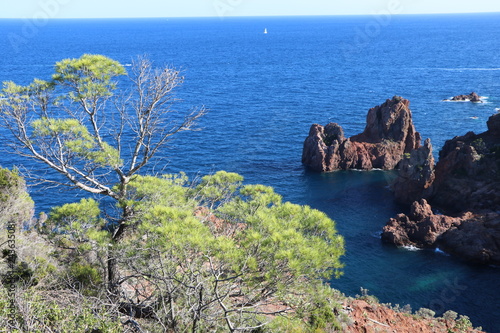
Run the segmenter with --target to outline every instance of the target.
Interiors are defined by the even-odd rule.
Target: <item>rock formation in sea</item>
[[[421,138],[413,124],[409,101],[396,95],[384,103],[369,110],[366,126],[363,132],[349,138],[345,138],[342,127],[335,123],[330,123],[325,126],[315,124],[311,126],[309,134],[304,143],[302,158],[302,163],[312,170],[320,172],[326,172],[338,170],[357,169],[367,170],[377,168],[388,170],[396,168],[405,154],[409,154],[420,147]]]
[[[398,245],[412,245],[420,247],[431,247],[438,246],[450,253],[454,253],[467,260],[488,264],[500,264],[500,114],[494,114],[487,122],[488,130],[480,135],[470,132],[463,136],[459,136],[447,141],[439,154],[439,162],[432,168],[432,152],[428,140],[421,149],[412,153],[401,165],[398,178],[394,181],[393,188],[398,202],[410,203],[414,199],[409,216],[401,214],[389,221],[383,231],[383,240]],[[431,205],[445,211],[448,215],[437,215],[432,212]]]
[[[470,133],[447,140],[439,154],[439,160],[435,168],[436,178],[432,186],[432,203],[445,208],[452,212],[459,212],[467,209],[472,210],[500,210],[500,114],[494,114],[487,122],[488,130],[480,134]]]
[[[383,229],[382,240],[400,246],[415,246],[421,248],[430,248],[437,247],[464,260],[484,264],[500,264],[500,214],[493,212],[474,213],[469,211],[463,212],[455,217],[445,215],[435,214],[425,199],[413,202],[409,215],[398,214],[395,218],[391,218]]]
[[[481,97],[477,93],[473,92],[467,95],[463,94],[464,95],[459,95],[455,96],[450,99],[444,100],[447,101],[468,101],[472,102],[481,103],[482,102]]]
[[[405,204],[409,204],[421,198],[427,198],[431,193],[432,188],[431,187],[435,178],[435,174],[434,170],[435,164],[434,158],[432,152],[432,145],[429,138],[427,139],[422,147],[414,150],[409,154],[405,154],[399,166],[398,176],[391,185],[392,190],[394,191],[396,200],[401,203]]]
[[[399,246],[414,246],[423,248],[428,247],[433,247],[439,237],[447,231],[453,226],[458,226],[464,220],[471,217],[471,212],[459,217],[453,217],[442,215],[434,214],[431,207],[425,199],[420,199],[419,201],[415,201],[411,206],[409,215],[402,214],[398,214],[395,218],[391,218],[387,224],[383,229],[382,238],[383,240]]]

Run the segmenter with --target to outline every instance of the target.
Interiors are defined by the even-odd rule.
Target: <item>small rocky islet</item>
[[[483,103],[483,97],[478,95],[476,92],[472,92],[469,94],[463,94],[455,96],[449,99],[445,99],[444,101],[463,102]]]
[[[333,123],[324,126],[313,124],[304,143],[302,161],[305,166],[314,171],[323,172],[352,169],[370,170],[376,168],[387,170],[398,169],[398,175],[391,184],[395,200],[410,207],[409,215],[399,214],[387,222],[382,231],[382,240],[400,246],[415,246],[421,248],[439,248],[470,262],[496,265],[500,263],[500,114],[494,114],[487,121],[488,131],[478,134],[471,132],[446,141],[439,154],[439,161],[435,162],[430,138],[421,145],[421,137],[413,125],[409,100],[396,96],[369,110],[365,129],[362,133],[346,139],[340,125]],[[445,214],[434,213],[437,209]]]

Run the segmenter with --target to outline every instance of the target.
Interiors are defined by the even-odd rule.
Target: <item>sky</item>
[[[403,14],[496,12],[500,12],[500,0],[353,0],[208,0],[63,0],[0,0],[0,18],[44,19],[49,18],[118,18],[141,17],[198,17],[259,16],[304,15],[368,15],[382,13]]]

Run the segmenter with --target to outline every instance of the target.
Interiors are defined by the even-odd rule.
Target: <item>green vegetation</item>
[[[213,175],[207,176],[194,188],[177,184],[182,177],[168,176],[158,179],[138,176],[131,184],[131,191],[142,198],[133,206],[137,216],[132,220],[134,227],[117,249],[120,258],[134,285],[148,286],[154,296],[150,298],[151,308],[167,302],[167,307],[162,313],[162,321],[170,327],[191,327],[192,331],[214,331],[223,326],[230,331],[260,327],[268,320],[263,316],[290,313],[292,295],[315,295],[322,286],[322,278],[328,278],[333,274],[339,274],[341,266],[338,259],[343,253],[343,239],[336,234],[333,221],[324,214],[311,208],[282,202],[281,197],[268,187],[260,185],[241,185],[242,177],[236,174],[220,171]],[[299,298],[294,303],[294,310],[305,306]],[[220,317],[220,323],[213,320]]]
[[[91,198],[55,207],[29,231],[17,230],[15,257],[9,254],[5,262],[8,277],[2,285],[7,297],[0,307],[3,312],[0,325],[12,331],[113,332],[121,329],[182,332],[231,331],[267,331],[267,325],[278,331],[294,322],[302,332],[320,329],[334,329],[337,292],[324,285],[324,280],[341,274],[340,258],[344,252],[343,238],[337,234],[334,222],[323,213],[308,207],[285,202],[272,188],[262,185],[244,185],[241,175],[220,171],[192,184],[184,174],[157,177],[138,175],[177,132],[192,129],[196,120],[206,112],[203,108],[188,111],[181,117],[172,113],[172,91],[182,80],[179,72],[171,68],[155,69],[147,59],[138,59],[128,74],[119,62],[100,55],[85,55],[78,59],[66,59],[57,63],[53,77],[48,81],[36,79],[27,87],[6,81],[0,97],[1,124],[12,133],[13,150],[40,163],[40,173],[29,176],[39,181],[54,183],[54,178],[45,174],[46,169],[60,174],[56,184],[80,189],[107,198],[104,205]],[[7,209],[26,195],[22,178],[6,170],[0,180]],[[28,220],[32,213],[32,200],[31,207],[16,207],[16,217],[19,222]],[[136,90],[130,93],[119,89],[120,76],[128,76]],[[36,254],[24,246],[29,238],[38,249]],[[68,305],[78,301],[78,307],[72,311]],[[10,194],[17,184],[22,191]]]
[[[415,314],[419,317],[426,318],[431,319],[429,318],[434,318],[435,314],[435,313],[433,310],[425,308],[420,308]]]
[[[465,316],[461,315],[456,322],[455,327],[457,330],[458,328],[458,332],[463,333],[467,332],[474,327],[472,325],[468,316]]]
[[[104,320],[106,311],[122,317],[124,312],[133,317],[139,317],[137,308],[149,313],[142,324],[154,331],[161,331],[160,326],[181,332],[230,331],[272,328],[278,331],[292,325],[304,333],[315,329],[339,328],[334,311],[338,306],[339,293],[324,285],[323,279],[342,273],[339,258],[343,253],[343,240],[336,232],[333,220],[317,210],[285,202],[269,187],[261,185],[243,185],[241,175],[221,171],[205,177],[194,187],[184,175],[168,175],[163,177],[137,176],[129,184],[128,206],[133,207],[134,217],[129,220],[130,229],[112,249],[120,274],[122,297],[110,307],[103,306],[107,298],[105,257],[110,237],[96,201],[89,199],[53,208],[45,222],[37,226],[38,235],[26,232],[18,232],[18,254],[30,276],[14,281],[18,288],[15,326],[5,326],[22,331],[36,331],[35,320],[44,328],[70,332],[75,321],[84,327],[106,327],[111,331],[117,327],[116,319]],[[26,252],[27,237],[35,237],[45,248],[37,253],[41,258]],[[72,312],[65,304],[68,298],[79,298],[88,306]],[[30,301],[37,304],[28,311],[22,311],[22,306]],[[54,299],[54,293],[60,293],[61,299]],[[39,283],[27,283],[36,277]]]
[[[5,332],[20,333],[25,332],[42,333],[49,332],[74,333],[97,332],[115,333],[124,332],[123,326],[117,318],[110,316],[110,312],[104,303],[100,303],[95,299],[85,298],[80,295],[62,291],[55,293],[45,292],[42,297],[40,293],[35,293],[31,290],[27,291],[20,291],[16,296],[14,301],[18,306],[18,311],[13,318],[10,312],[10,301],[3,288],[0,288],[0,332]]]
[[[34,203],[28,194],[26,188],[26,183],[16,170],[11,171],[0,167],[0,228],[4,228],[8,227],[17,229],[22,228],[24,223],[29,221],[33,213]]]
[[[40,164],[40,172],[31,176],[37,181],[75,188],[106,197],[116,202],[118,209],[104,213],[115,218],[102,221],[94,216],[92,220],[82,221],[81,216],[66,216],[62,224],[57,217],[58,212],[53,212],[52,221],[68,232],[59,237],[62,243],[70,237],[90,237],[83,231],[93,229],[99,234],[103,223],[107,226],[106,230],[109,245],[105,261],[107,276],[108,290],[115,298],[119,297],[120,280],[116,259],[112,257],[113,247],[117,244],[128,227],[133,211],[128,204],[128,185],[135,175],[151,162],[157,152],[166,146],[172,136],[180,132],[193,129],[196,120],[205,113],[204,107],[179,114],[171,108],[174,102],[173,89],[183,81],[180,73],[172,68],[155,68],[148,59],[137,59],[128,74],[120,63],[104,56],[87,54],[77,59],[65,59],[55,64],[55,72],[50,81],[35,79],[30,85],[22,86],[5,81],[0,96],[0,111],[1,123],[12,135],[10,142],[14,152],[31,158]],[[119,88],[119,79],[125,75],[131,82],[132,89]],[[93,244],[90,238],[84,247],[91,248]],[[54,170],[60,177],[56,181],[53,177]],[[43,226],[50,234],[50,226]]]
[[[369,295],[369,290],[361,287],[360,289],[361,293],[361,295],[356,295],[358,299],[366,301],[369,304],[378,304],[379,302],[378,298],[377,297],[373,295]]]
[[[479,138],[471,142],[471,146],[475,149],[477,153],[481,156],[488,153],[489,151],[486,145],[486,144],[482,138]]]

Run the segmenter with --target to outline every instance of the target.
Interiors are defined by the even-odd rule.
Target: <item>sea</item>
[[[328,282],[350,297],[361,293],[360,288],[367,289],[383,303],[410,305],[414,311],[422,307],[433,309],[438,315],[449,309],[470,317],[475,326],[481,326],[489,332],[500,332],[500,268],[468,264],[439,250],[419,250],[412,248],[398,248],[380,242],[380,231],[389,219],[409,208],[395,204],[388,183],[395,173],[382,171],[344,171],[320,174],[309,171],[301,163],[302,146],[311,125],[335,122],[342,126],[347,137],[363,131],[368,110],[396,94],[410,100],[414,123],[424,140],[430,137],[436,156],[446,140],[471,131],[478,133],[485,131],[487,118],[500,109],[500,14],[487,14],[279,17],[226,17],[204,18],[46,20],[42,14],[26,20],[0,20],[0,81],[12,80],[19,84],[27,84],[34,78],[49,79],[56,61],[66,58],[76,58],[86,53],[102,54],[119,61],[128,67],[137,56],[147,56],[159,66],[169,65],[180,69],[186,79],[175,95],[181,100],[175,107],[181,111],[204,105],[209,111],[199,122],[200,131],[180,133],[160,155],[163,159],[151,172],[175,173],[183,170],[192,178],[222,170],[240,173],[246,182],[270,185],[288,201],[322,210],[335,220],[338,231],[346,240],[343,276]],[[31,191],[38,211],[47,211],[53,206],[77,200],[85,194],[54,189],[46,191],[33,187]],[[448,97],[474,91],[484,97],[484,103],[444,102]],[[0,164],[5,167],[21,165],[37,169],[33,162],[2,152]]]

